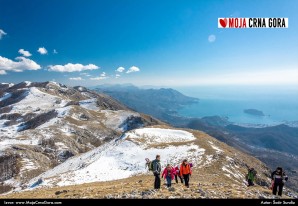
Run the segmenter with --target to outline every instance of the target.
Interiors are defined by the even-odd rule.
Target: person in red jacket
[[[180,171],[179,166],[178,164],[175,168],[176,173],[175,176],[176,183],[178,184],[178,176],[181,182],[182,183],[183,183],[183,179],[181,175],[180,177]]]
[[[164,170],[162,174],[162,178],[163,176],[167,181],[167,187],[170,188],[171,186],[171,181],[174,180],[174,179],[176,172],[174,168],[169,164],[168,164],[166,168]]]
[[[192,172],[192,171],[189,164],[188,165],[188,161],[186,159],[184,160],[183,161],[180,167],[180,176],[184,176],[183,177],[185,184],[186,187],[189,188],[189,178]]]

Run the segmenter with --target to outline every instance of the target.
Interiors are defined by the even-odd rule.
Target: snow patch
[[[1,96],[3,97],[0,98],[0,101],[3,101],[11,97],[13,95],[10,93],[3,93],[5,94]]]
[[[8,85],[8,87],[11,87],[15,85],[12,83],[0,83],[0,84],[4,85]]]
[[[234,161],[234,159],[228,156],[226,156],[227,161],[232,162]]]
[[[75,132],[76,131],[72,128],[68,126],[63,126],[65,127],[61,127],[59,128],[61,132],[65,135],[70,136],[74,134]]]
[[[243,174],[240,173],[237,169],[230,165],[225,165],[227,166],[223,166],[222,169],[223,171],[228,173],[233,176],[237,179],[243,179],[245,178]]]
[[[217,154],[219,154],[223,152],[223,150],[216,146],[215,146],[213,142],[209,141],[208,141],[211,147],[215,150]]]
[[[89,110],[98,111],[99,109],[99,107],[97,105],[97,99],[95,98],[91,98],[93,99],[90,99],[79,101],[79,105],[84,108]]]
[[[4,139],[0,141],[0,150],[4,150],[12,145],[36,145],[38,144],[38,140],[36,139],[29,139],[23,140],[15,139],[7,138],[9,139]]]
[[[214,155],[206,155],[205,158],[206,158],[203,165],[200,166],[200,168],[210,165],[211,163],[215,161]]]
[[[20,170],[22,172],[29,171],[35,169],[37,169],[36,165],[33,163],[35,162],[33,162],[27,158],[23,158],[21,161],[22,166]]]
[[[3,182],[5,186],[6,185],[7,185],[15,187],[20,187],[21,184],[20,181],[14,178],[9,178],[11,179],[6,180]],[[3,195],[6,193],[2,193]]]
[[[196,139],[192,133],[186,131],[180,130],[169,129],[153,128],[143,128],[141,129],[137,129],[126,134],[131,139],[139,140],[141,139],[145,140],[147,144],[158,143],[163,143],[180,142],[184,142],[191,141]]]
[[[4,141],[4,140],[1,140],[1,138],[2,136],[2,139],[5,138],[15,138],[17,135],[18,131],[20,128],[20,126],[18,125],[5,126],[5,122],[6,124],[7,120],[0,120],[0,130],[1,134],[0,138],[1,141]],[[0,150],[1,148],[1,142],[0,143]]]
[[[68,107],[59,108],[55,110],[58,114],[57,117],[60,118],[61,118],[68,115],[71,108],[70,106],[66,106]]]
[[[60,87],[60,84],[54,81],[49,81],[49,83],[50,83],[59,87]]]
[[[84,91],[84,88],[82,87],[78,87],[78,91]]]
[[[106,118],[102,123],[107,127],[118,131],[122,132],[126,131],[126,125],[124,124],[127,119],[131,117],[140,117],[140,115],[139,113],[123,110],[114,111],[110,110],[102,110],[102,114],[103,112]]]
[[[33,83],[29,81],[25,81],[23,82],[27,85],[25,86],[29,86]]]

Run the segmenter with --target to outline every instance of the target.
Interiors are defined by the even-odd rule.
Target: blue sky
[[[298,85],[298,1],[292,0],[253,0],[231,1],[212,0],[208,1],[190,0],[111,0],[107,1],[91,0],[86,1],[78,0],[30,0],[26,1],[10,0],[0,0],[0,82],[43,81],[53,80],[70,85],[80,85],[91,86],[107,83],[132,83],[138,85],[162,85],[166,86],[201,85],[261,85]],[[289,29],[217,29],[217,19],[220,17],[289,17]],[[211,36],[215,40],[209,42]]]

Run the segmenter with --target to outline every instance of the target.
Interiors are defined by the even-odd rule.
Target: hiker
[[[248,188],[250,186],[254,186],[254,181],[257,173],[255,169],[254,171],[254,168],[250,168],[249,167],[247,176],[248,186],[247,184]]]
[[[189,179],[190,177],[192,172],[189,163],[188,165],[188,161],[186,159],[184,160],[183,161],[180,167],[180,176],[184,176],[183,177],[185,184],[186,187],[189,188]]]
[[[156,155],[156,159],[152,161],[152,166],[153,170],[152,170],[155,177],[154,185],[154,189],[160,189],[161,180],[160,179],[161,168],[160,159],[160,155]]]
[[[162,177],[166,179],[167,181],[167,187],[170,188],[171,186],[171,181],[174,180],[175,175],[176,173],[175,168],[174,168],[169,164],[168,163],[162,174]]]
[[[193,164],[191,163],[189,163],[191,171],[192,171]]]
[[[276,196],[277,190],[277,186],[278,188],[278,195],[281,196],[282,196],[282,192],[284,184],[288,179],[287,175],[285,173],[281,167],[277,167],[277,169],[271,174],[271,178],[273,186],[272,191],[274,196],[275,194]]]
[[[175,168],[175,173],[176,171],[175,176],[175,180],[177,184],[178,182],[178,176],[181,182],[182,183],[183,183],[183,179],[180,175],[179,165],[178,164]]]

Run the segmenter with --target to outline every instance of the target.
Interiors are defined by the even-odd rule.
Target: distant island
[[[245,109],[244,112],[245,113],[252,115],[259,116],[265,116],[265,115],[262,111],[254,109]]]

